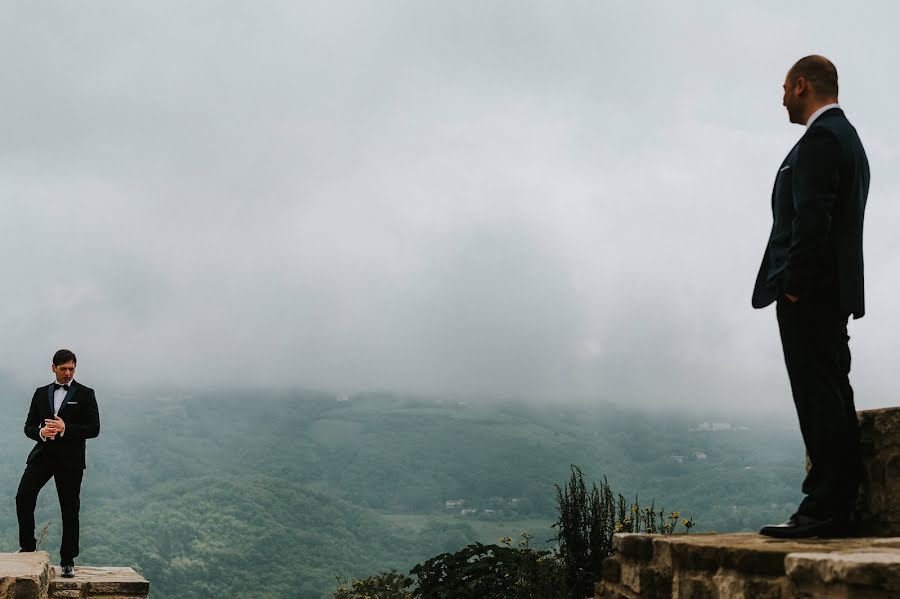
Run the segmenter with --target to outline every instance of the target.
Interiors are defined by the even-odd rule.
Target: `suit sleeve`
[[[41,441],[39,433],[42,424],[39,411],[39,404],[41,393],[40,387],[34,393],[24,427],[24,432],[26,436],[36,441]]]
[[[836,138],[829,130],[820,127],[812,129],[798,144],[796,164],[792,182],[792,190],[794,205],[794,216],[792,224],[792,237],[784,276],[782,280],[784,292],[802,299],[809,294],[827,257],[828,240],[831,227],[833,209],[837,198],[840,164],[840,147]]]
[[[99,412],[94,391],[91,389],[84,389],[85,395],[81,401],[85,401],[86,415],[86,421],[81,423],[66,423],[65,432],[63,436],[67,439],[86,439],[95,438],[99,435],[100,427]]]

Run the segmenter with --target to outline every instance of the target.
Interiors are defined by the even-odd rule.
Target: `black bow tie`
[[[69,384],[65,384],[53,383],[54,389],[55,390],[57,390],[61,388],[66,390],[68,391],[70,386]]]

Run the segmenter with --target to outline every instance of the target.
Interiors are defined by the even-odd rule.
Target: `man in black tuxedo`
[[[37,442],[27,457],[26,466],[16,494],[16,504],[21,552],[28,552],[36,549],[34,512],[38,494],[50,478],[54,478],[62,516],[61,563],[63,577],[74,577],[74,558],[79,554],[79,525],[80,491],[85,463],[86,439],[98,437],[100,427],[99,414],[94,391],[74,380],[77,358],[71,350],[61,349],[53,356],[51,368],[55,376],[55,383],[35,389],[24,428],[25,435]]]
[[[863,263],[863,219],[870,179],[867,157],[856,131],[838,104],[838,80],[835,66],[823,56],[808,56],[798,61],[786,75],[783,101],[791,122],[807,126],[806,131],[781,164],[774,185],[772,204],[774,221],[752,297],[752,305],[759,309],[775,302],[785,361],[803,438],[811,465],[801,488],[806,495],[795,514],[784,524],[764,526],[762,535],[787,538],[843,536],[848,533],[848,518],[856,500],[860,478],[859,429],[849,377],[850,365],[847,325],[850,314],[857,318],[864,316]]]

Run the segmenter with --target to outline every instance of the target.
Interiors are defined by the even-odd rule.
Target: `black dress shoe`
[[[844,536],[833,518],[819,519],[799,514],[796,514],[783,524],[764,526],[760,531],[761,535],[777,538],[803,538],[820,537],[824,538]]]
[[[60,567],[62,568],[61,576],[65,578],[72,578],[75,576],[74,567],[73,565],[64,565]]]

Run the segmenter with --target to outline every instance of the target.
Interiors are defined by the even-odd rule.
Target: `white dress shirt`
[[[60,387],[54,390],[54,406],[53,415],[57,416],[60,408],[68,392],[65,388]],[[42,433],[45,427],[41,427],[39,430],[39,436],[43,441],[47,441],[47,439]],[[74,383],[74,379],[67,384],[70,388]],[[54,380],[52,384],[58,384],[58,381]],[[65,434],[62,432],[61,436]]]

